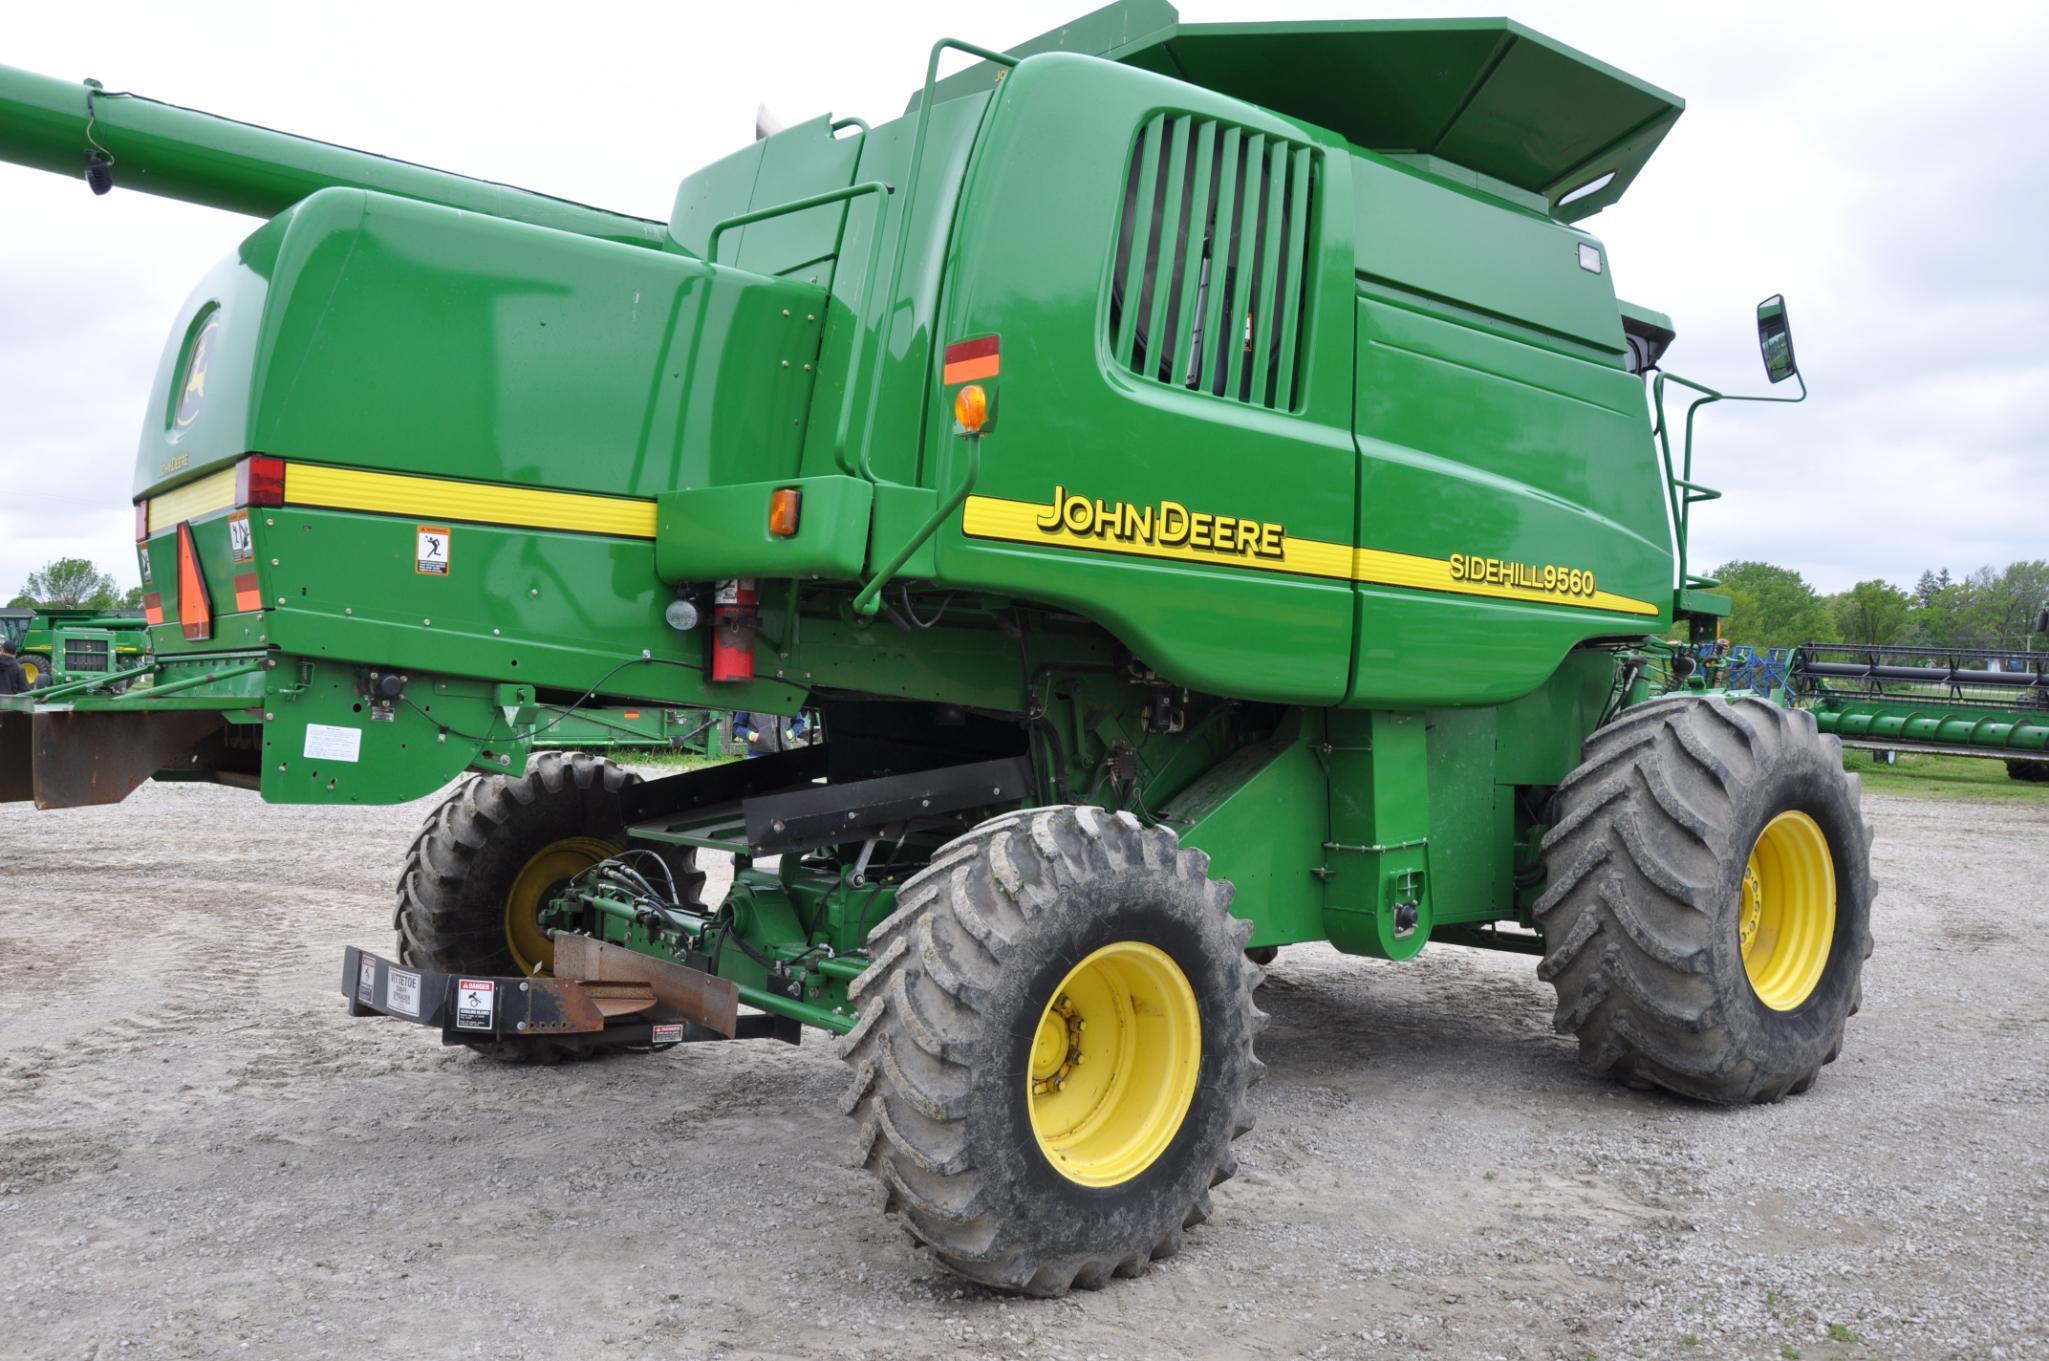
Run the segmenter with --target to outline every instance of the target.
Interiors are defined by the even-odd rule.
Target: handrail
[[[904,197],[898,216],[897,242],[884,302],[885,318],[876,323],[882,354],[886,354],[908,250],[911,218],[917,202],[941,55],[948,50],[960,51],[1008,68],[1017,67],[1021,58],[951,38],[941,38],[930,50]],[[978,479],[980,466],[980,437],[969,435],[969,469],[955,490],[858,592],[852,604],[857,615],[872,616],[880,611],[879,593],[909,559],[966,500]],[[869,376],[867,409],[858,461],[860,472],[874,487],[884,485],[873,469],[871,456],[883,365],[879,354]]]
[[[720,235],[726,231],[790,213],[803,211],[874,192],[893,193],[893,187],[884,181],[871,180],[723,218],[713,226],[707,239],[707,263],[716,264]]]
[[[713,227],[707,241],[707,263],[716,264],[719,235],[727,229],[747,225],[787,213],[797,212],[873,193],[880,193],[870,245],[857,317],[865,318],[872,301],[880,259],[880,247],[885,234],[886,216],[882,205],[896,189],[885,180],[868,180],[838,190],[834,190],[724,219]],[[845,451],[851,423],[853,385],[850,381],[840,403],[840,409],[835,425],[833,452],[835,465],[851,476],[856,470],[848,464]],[[856,323],[849,356],[849,374],[858,372],[865,340],[865,327]],[[841,123],[860,123],[856,118]]]
[[[910,224],[921,180],[940,57],[945,50],[957,50],[1012,69],[1022,59],[952,38],[941,38],[930,50],[925,80],[921,91],[918,124],[910,160],[905,194],[898,217],[897,243],[885,296],[886,320],[879,320],[877,327],[884,354],[893,328],[896,303],[907,258]],[[874,472],[870,456],[881,386],[882,364],[879,358],[870,375],[866,416],[858,461],[861,474],[875,486],[883,482]]]
[[[859,591],[853,601],[855,614],[872,616],[880,611],[879,592],[919,547],[964,503],[978,479],[980,464],[980,435],[970,435],[965,438],[969,448],[969,464],[967,472],[954,492],[924,523],[897,552]]]
[[[1688,571],[1691,506],[1720,498],[1723,493],[1693,480],[1693,446],[1696,416],[1702,407],[1721,401],[1798,404],[1809,396],[1803,378],[1795,371],[1794,376],[1800,387],[1799,396],[1732,395],[1708,387],[1687,378],[1660,370],[1652,385],[1652,402],[1656,415],[1655,432],[1667,482],[1668,506],[1672,516],[1677,557],[1677,572],[1682,588],[1710,589],[1719,583],[1712,578],[1694,577]],[[1667,380],[1701,394],[1687,404],[1683,447],[1680,466],[1675,470],[1664,396]]]

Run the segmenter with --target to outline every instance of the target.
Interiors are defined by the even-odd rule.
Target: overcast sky
[[[1695,564],[1754,557],[1796,566],[1825,591],[1876,575],[1909,587],[1921,570],[2049,557],[2049,447],[2038,423],[2049,384],[2049,80],[2049,6],[1855,6],[1594,4],[1517,4],[1511,16],[1686,98],[1689,108],[1626,200],[1585,223],[1605,240],[1621,294],[1674,316],[1680,336],[1666,366],[1732,391],[1763,388],[1751,327],[1755,301],[1783,290],[1814,397],[1803,407],[1724,407],[1704,417],[1697,472],[1728,495],[1696,512]],[[1088,3],[1003,3],[462,6],[363,2],[343,6],[104,4],[9,7],[0,22],[0,63],[106,86],[661,219],[682,174],[747,142],[758,102],[789,120],[825,111],[882,121],[900,111],[939,35],[1007,47],[1077,15]],[[159,352],[187,290],[257,222],[121,190],[96,201],[81,182],[0,165],[0,600],[48,558],[84,552],[133,584],[129,491],[138,428]],[[1465,4],[1191,3],[1190,21],[1485,13]]]

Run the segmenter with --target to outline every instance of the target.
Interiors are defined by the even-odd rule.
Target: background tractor
[[[16,642],[30,686],[41,687],[72,680],[97,680],[120,671],[134,672],[145,661],[150,646],[143,615],[128,611],[46,606],[0,609],[0,635]]]
[[[1437,942],[1528,953],[1557,991],[1556,1021],[1593,1071],[1723,1104],[1774,1100],[1812,1085],[1857,1007],[1873,891],[1857,785],[1812,717],[1748,696],[1654,683],[1654,640],[1679,623],[1708,636],[1726,603],[1687,569],[1695,408],[1726,397],[1658,370],[1671,321],[1617,296],[1607,245],[1577,224],[1624,194],[1684,107],[1676,97],[1505,20],[1187,25],[1157,0],[1131,0],[1003,53],[945,39],[901,118],[799,122],[686,177],[668,222],[643,221],[85,86],[0,70],[0,156],[114,189],[162,193],[266,219],[188,298],[146,403],[134,503],[153,649],[150,686],[115,697],[85,686],[5,708],[0,793],[54,807],[113,800],[163,768],[308,805],[411,800],[471,771],[428,819],[402,869],[392,955],[349,950],[341,983],[352,1007],[437,1027],[446,1041],[517,1059],[819,1029],[839,1037],[857,1153],[914,1239],[968,1279],[1047,1296],[1142,1272],[1209,1216],[1257,1079],[1259,959],[1297,941],[1399,962]],[[647,782],[588,754],[528,756],[544,713],[600,702],[820,716],[817,745]],[[1758,309],[1768,376],[1799,383],[1783,299]],[[702,852],[732,855],[732,887],[707,901]],[[1670,384],[1690,390],[1682,440],[1663,409]]]

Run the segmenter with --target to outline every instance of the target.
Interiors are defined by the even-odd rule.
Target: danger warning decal
[[[466,979],[458,979],[458,991],[456,1007],[456,1025],[459,1029],[482,1030],[488,1031],[493,1029],[495,1013],[495,982],[491,980]]]

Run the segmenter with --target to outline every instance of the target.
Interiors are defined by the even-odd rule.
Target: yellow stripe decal
[[[439,521],[446,520],[571,531],[653,540],[656,532],[656,506],[653,501],[531,489],[295,463],[287,463],[285,497],[288,504],[370,512]]]
[[[152,533],[217,510],[227,509],[234,504],[236,489],[236,469],[232,465],[150,499],[148,529]]]
[[[1161,530],[1151,508],[1094,507],[1096,514],[1055,517],[1055,503],[1036,503],[970,495],[964,509],[962,531],[972,537],[1364,583],[1649,616],[1660,614],[1654,604],[1604,591],[1576,597],[1503,581],[1469,580],[1456,576],[1450,560],[1299,538],[1252,521],[1227,519],[1229,530],[1219,527],[1219,517],[1193,515],[1174,503],[1170,530]]]

